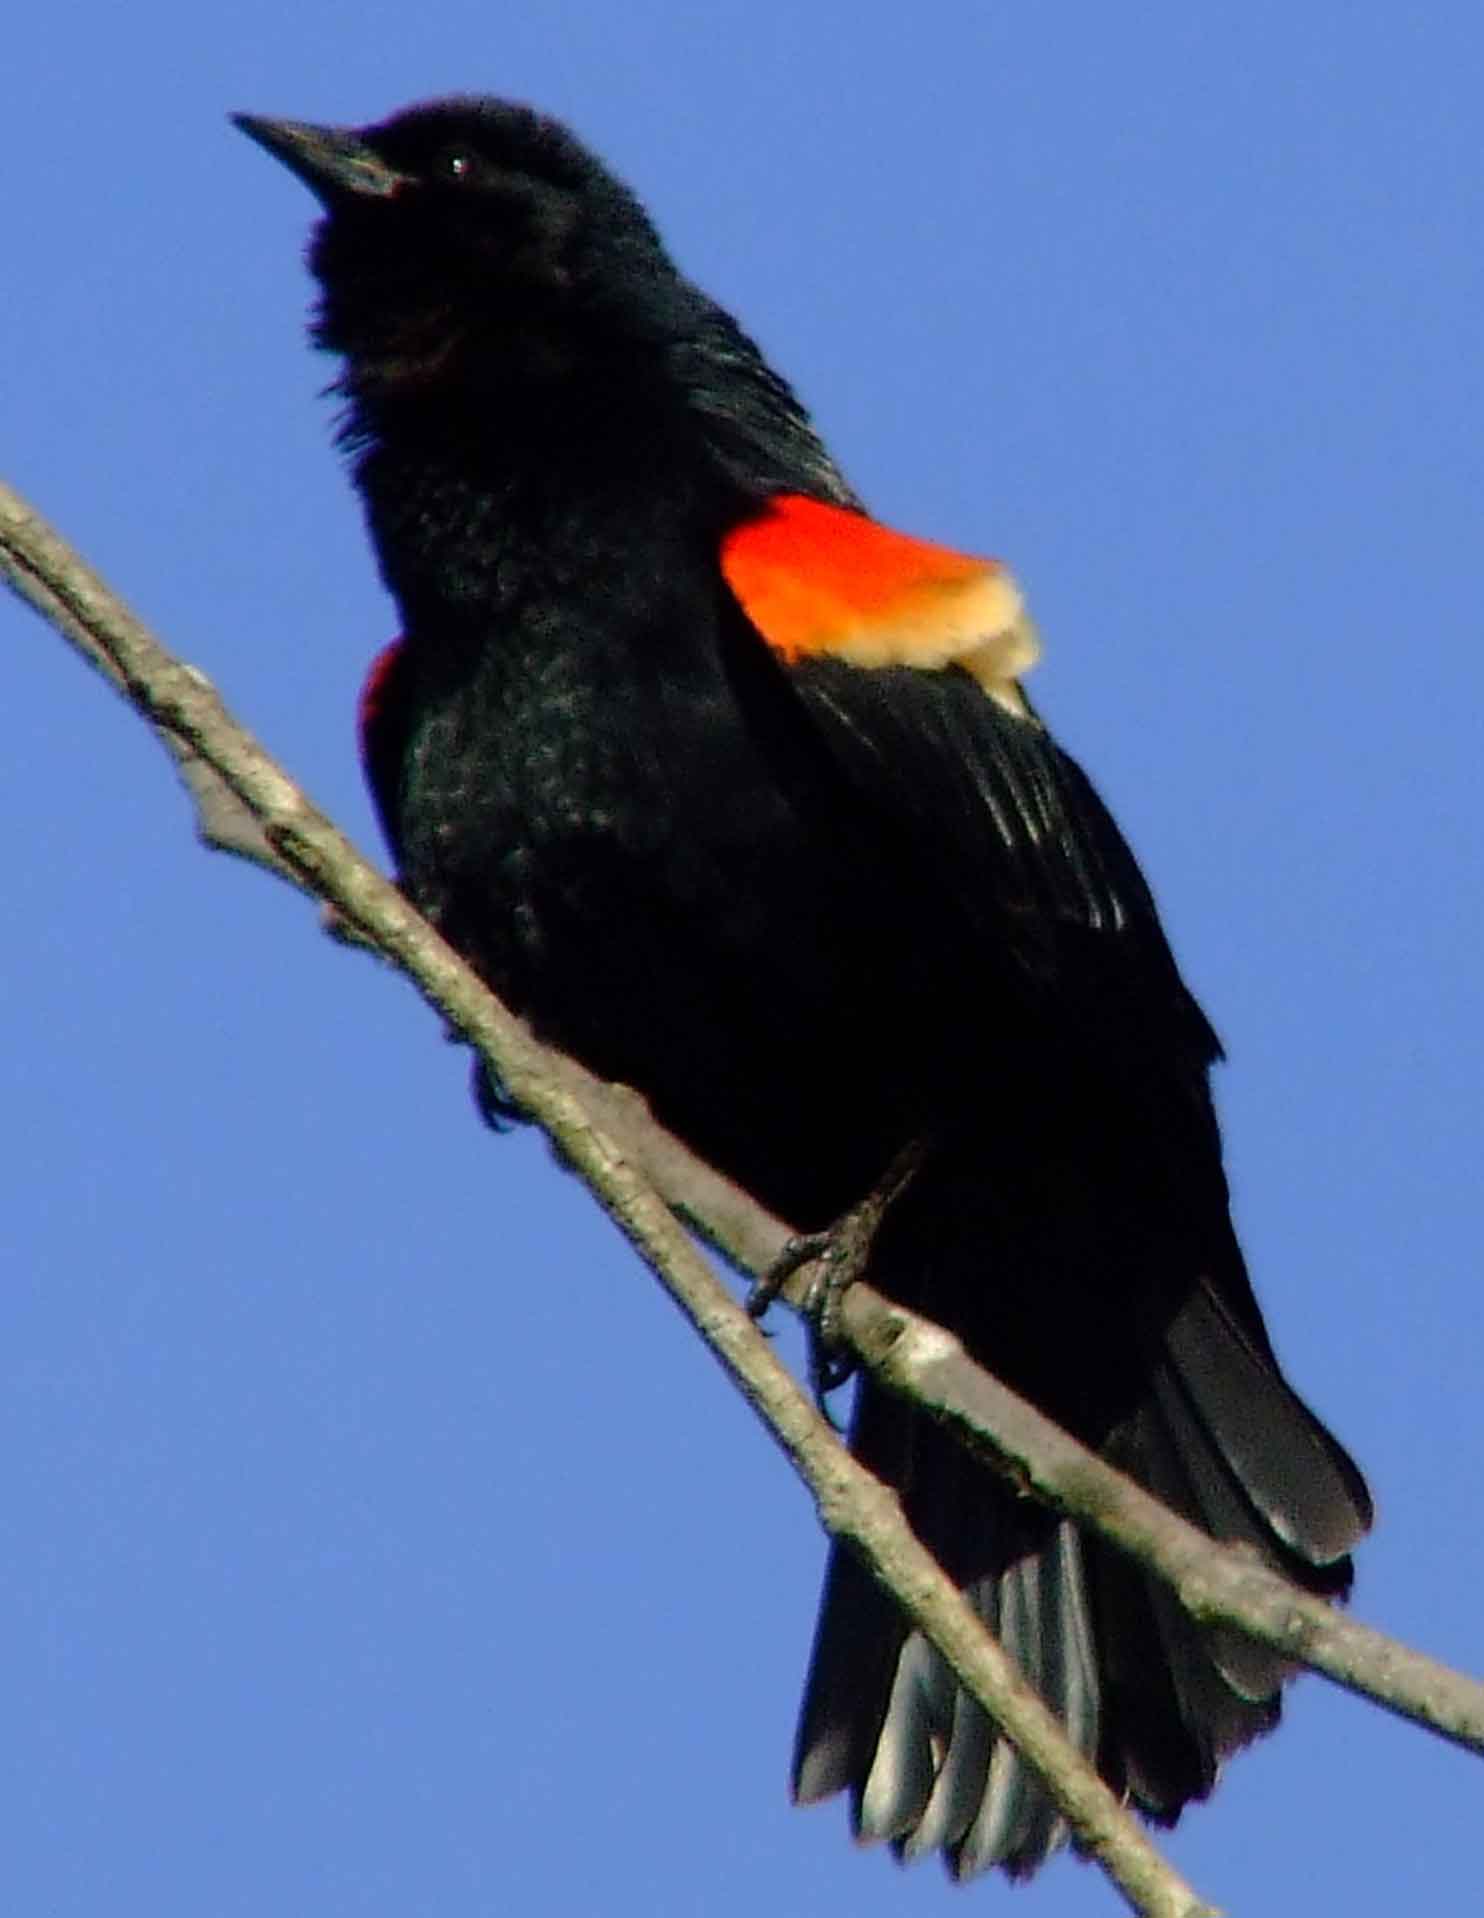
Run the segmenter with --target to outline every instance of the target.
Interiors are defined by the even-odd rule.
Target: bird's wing
[[[787,496],[730,532],[721,549],[723,576],[752,626],[783,665],[817,732],[876,829],[936,878],[994,967],[1012,967],[1011,988],[1090,1054],[1200,1086],[1220,1049],[1210,1025],[1180,980],[1149,891],[1126,843],[1086,776],[1038,722],[1018,682],[1037,654],[1036,636],[1013,578],[1002,566],[896,533],[851,510]]]

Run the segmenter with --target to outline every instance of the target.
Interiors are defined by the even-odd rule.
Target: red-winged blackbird
[[[1177,971],[1135,861],[1084,774],[1056,745],[1018,688],[1035,636],[1005,571],[872,523],[790,391],[735,322],[675,269],[640,204],[562,126],[506,102],[459,100],[420,107],[356,133],[245,117],[239,124],[309,184],[325,208],[309,258],[321,288],[315,343],[343,357],[344,442],[405,636],[375,666],[361,706],[366,769],[405,890],[506,1000],[601,1075],[642,1088],[662,1121],[796,1226],[822,1228],[867,1194],[904,1145],[926,1141],[928,1160],[887,1217],[869,1260],[874,1284],[953,1329],[988,1366],[1176,1508],[1322,1594],[1344,1594],[1371,1506],[1357,1469],[1282,1380],[1234,1239],[1208,1078],[1220,1047]],[[852,1429],[857,1455],[900,1490],[911,1522],[1115,1788],[1162,1822],[1211,1789],[1223,1756],[1277,1722],[1283,1661],[1237,1634],[1198,1632],[1163,1589],[1093,1538],[1016,1496],[925,1420],[865,1382]],[[941,1846],[955,1871],[1030,1871],[1065,1834],[1035,1779],[852,1556],[831,1558],[797,1742],[793,1785],[804,1802],[850,1788],[859,1830],[913,1856]]]

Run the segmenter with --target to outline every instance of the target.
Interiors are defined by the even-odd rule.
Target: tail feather
[[[1184,1803],[1206,1797],[1216,1780],[1216,1745],[1234,1728],[1225,1718],[1202,1735],[1191,1737],[1190,1704],[1211,1707],[1200,1669],[1192,1669],[1185,1640],[1155,1602],[1148,1580],[1128,1561],[1102,1547],[1090,1546],[1087,1557],[1091,1601],[1097,1622],[1099,1654],[1107,1728],[1099,1754],[1099,1768],[1114,1790],[1129,1797],[1152,1818],[1171,1823]]]
[[[875,1766],[878,1749],[886,1729],[899,1651],[908,1634],[902,1615],[851,1552],[836,1546],[830,1554],[805,1694],[797,1730],[793,1765],[793,1795],[799,1804],[813,1804],[847,1789],[858,1795]],[[894,1820],[884,1813],[881,1833],[863,1831],[861,1807],[857,1804],[854,1822],[863,1836],[886,1835]],[[917,1802],[908,1792],[906,1802]]]
[[[1153,1381],[1158,1412],[1149,1441],[1150,1447],[1169,1445],[1175,1454],[1166,1473],[1150,1476],[1150,1488],[1175,1509],[1192,1514],[1217,1538],[1251,1547],[1257,1554],[1272,1559],[1272,1546],[1257,1516],[1236,1485],[1169,1368],[1161,1366]],[[1255,1704],[1271,1698],[1294,1669],[1290,1661],[1243,1634],[1225,1627],[1206,1632],[1203,1642],[1218,1671],[1239,1698]]]
[[[1357,1468],[1250,1340],[1208,1282],[1197,1283],[1164,1331],[1169,1357],[1194,1408],[1233,1474],[1271,1532],[1299,1559],[1316,1568],[1337,1562],[1370,1527],[1373,1513],[1368,1493]]]
[[[1232,1634],[1199,1629],[1167,1588],[1101,1543],[1094,1550],[1107,1582],[1128,1576],[1130,1603],[1148,1613],[1157,1639],[1157,1658],[1167,1678],[1172,1715],[1166,1709],[1158,1732],[1164,1749],[1177,1749],[1176,1789],[1171,1793],[1167,1774],[1151,1794],[1132,1786],[1135,1800],[1155,1818],[1172,1817],[1188,1800],[1205,1798],[1215,1785],[1224,1757],[1270,1728],[1277,1718],[1277,1695],[1286,1666],[1265,1648]],[[1254,1522],[1221,1477],[1223,1469],[1186,1412],[1167,1372],[1162,1367],[1154,1379],[1155,1394],[1112,1444],[1113,1461],[1173,1509],[1191,1517],[1218,1536],[1260,1541]],[[1228,1652],[1243,1681],[1235,1685],[1227,1675],[1223,1654]],[[1132,1771],[1152,1770],[1129,1753]],[[1226,1518],[1240,1527],[1234,1534],[1224,1529]],[[1239,1646],[1251,1652],[1245,1662]]]
[[[997,1737],[992,1724],[982,1707],[955,1686],[946,1748],[932,1793],[915,1828],[899,1840],[899,1854],[907,1863],[936,1849],[952,1851],[961,1845],[974,1823],[987,1796],[987,1785]],[[945,1681],[953,1683],[952,1674],[939,1662]]]
[[[1074,1747],[1090,1757],[1098,1750],[1100,1699],[1095,1644],[1082,1563],[1082,1541],[1075,1528],[1063,1520],[1051,1532],[1041,1550],[1012,1564],[998,1581],[998,1636],[1030,1682],[1060,1718]],[[955,1875],[966,1879],[1000,1860],[1012,1874],[1028,1871],[1067,1838],[1065,1823],[1025,1762],[1007,1741],[996,1739],[983,1711],[973,1706],[990,1753],[980,1807],[962,1838],[948,1843]]]
[[[952,1670],[920,1633],[905,1634],[895,1664],[886,1709],[856,1809],[856,1829],[865,1840],[891,1840],[905,1862],[943,1849],[959,1876],[969,1876],[993,1862],[1028,1870],[1066,1837],[1061,1817],[1013,1746],[1000,1739],[985,1711],[960,1688]],[[1017,1559],[1000,1573],[977,1581],[967,1594],[976,1612],[1065,1724],[1074,1743],[1091,1758],[1098,1743],[1098,1690],[1093,1630],[1081,1567],[1082,1541],[1072,1525],[1054,1524],[1042,1550]],[[796,1777],[796,1795],[806,1802],[827,1794],[814,1747],[812,1769]],[[837,1621],[841,1587],[833,1582],[820,1636]],[[836,1697],[835,1707],[849,1709],[849,1700]],[[810,1688],[817,1707],[821,1692]]]
[[[951,1675],[927,1641],[915,1631],[907,1637],[899,1653],[882,1730],[855,1812],[857,1835],[868,1840],[898,1840],[912,1831],[923,1817],[934,1787],[944,1717],[951,1723],[953,1710]]]
[[[1150,1817],[1167,1824],[1213,1788],[1225,1757],[1276,1725],[1288,1662],[1238,1632],[1198,1628],[1167,1589],[1113,1549],[1020,1497],[924,1416],[864,1382],[852,1437],[859,1457],[900,1490],[910,1522],[1084,1753]],[[889,1842],[905,1862],[940,1849],[959,1878],[999,1865],[1013,1876],[1028,1874],[1067,1837],[1064,1823],[1026,1764],[853,1556],[837,1549],[831,1556],[796,1747],[793,1791],[802,1803],[850,1789],[859,1836]],[[1348,1550],[1370,1525],[1371,1508],[1360,1474],[1210,1287],[1200,1283],[1148,1345],[1144,1397],[1101,1437],[1104,1456],[1215,1536],[1243,1543],[1311,1590],[1337,1597],[1349,1588]]]
[[[999,1858],[1012,1866],[1024,1857],[1033,1857],[1050,1842],[1057,1816],[1021,1758],[1002,1739],[993,1742],[981,1806],[963,1841],[953,1849],[952,1863],[958,1875],[969,1876],[980,1858]],[[1031,1684],[1050,1697],[1048,1681],[1056,1676],[1050,1667],[1048,1634],[1039,1629],[1038,1610],[1040,1556],[1020,1561],[1001,1574],[997,1582],[998,1637]]]

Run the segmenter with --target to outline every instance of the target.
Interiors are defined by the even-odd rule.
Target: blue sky
[[[506,91],[566,116],[644,193],[685,267],[736,310],[806,397],[859,489],[887,519],[1015,564],[1049,646],[1036,697],[1120,813],[1233,1060],[1220,1083],[1241,1227],[1284,1360],[1371,1473],[1381,1522],[1362,1559],[1356,1612],[1449,1660],[1484,1665],[1479,1265],[1481,504],[1484,164],[1477,130],[1484,19],[1476,7],[1076,5],[531,4],[262,2],[250,12],[84,3],[16,15],[1,83],[9,290],[0,308],[4,466],[367,848],[378,845],[352,750],[353,693],[395,617],[378,589],[302,331],[308,196],[225,124],[230,108],[355,122],[448,89]],[[783,1784],[823,1545],[802,1493],[643,1273],[532,1138],[490,1139],[467,1108],[464,1065],[407,987],[317,936],[310,910],[265,878],[197,852],[166,765],[140,727],[27,614],[0,604],[12,699],[0,799],[10,823],[0,1289],[0,1901],[21,1914],[627,1914],[1018,1911],[1044,1918],[1118,1908],[1094,1874],[1063,1860],[1029,1890],[950,1887],[849,1847],[841,1811],[791,1812]],[[1481,1775],[1473,1762],[1307,1679],[1278,1738],[1241,1760],[1170,1846],[1200,1888],[1230,1911],[1471,1909]]]

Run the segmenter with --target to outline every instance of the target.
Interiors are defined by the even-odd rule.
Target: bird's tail
[[[853,1450],[900,1492],[910,1523],[1112,1788],[1162,1824],[1211,1790],[1224,1757],[1277,1723],[1286,1661],[1235,1631],[1198,1628],[1163,1586],[1109,1546],[1017,1494],[924,1415],[863,1381],[852,1434]],[[1065,1826],[1031,1771],[960,1688],[949,1668],[851,1554],[836,1547],[830,1560],[797,1738],[793,1792],[805,1804],[848,1788],[860,1837],[889,1840],[905,1860],[940,1848],[960,1878],[999,1864],[1013,1876],[1029,1874],[1066,1837]],[[1338,1598],[1350,1587],[1349,1549],[1370,1525],[1370,1501],[1355,1465],[1284,1382],[1264,1340],[1253,1336],[1210,1283],[1200,1281],[1144,1345],[1136,1399],[1110,1427],[1091,1434],[1107,1458],[1180,1513],[1222,1539],[1243,1541],[1307,1590]]]

